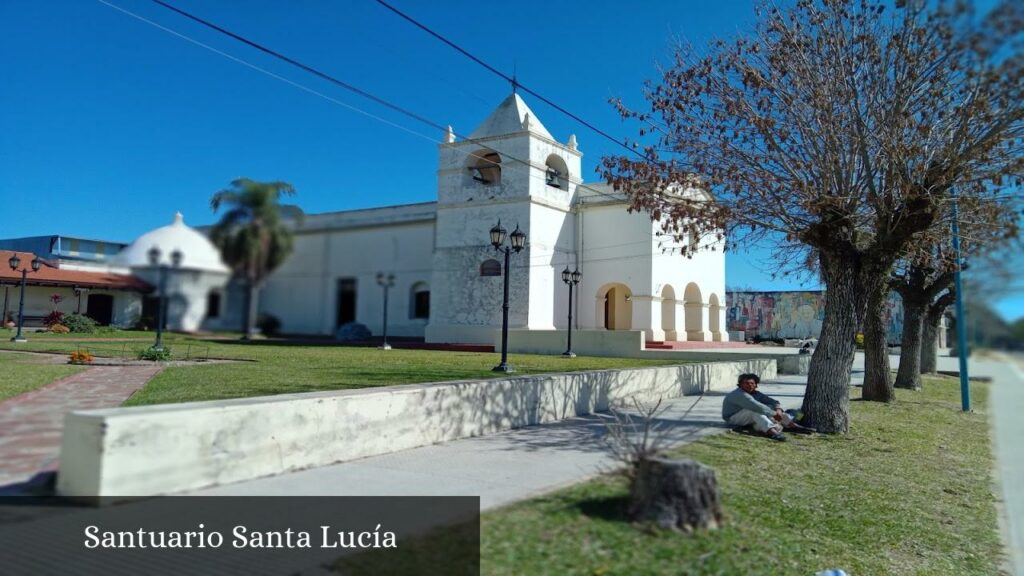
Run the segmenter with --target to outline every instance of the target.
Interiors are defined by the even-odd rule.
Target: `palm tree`
[[[283,263],[293,250],[293,236],[291,230],[283,224],[280,197],[294,195],[295,191],[291,184],[284,182],[260,182],[243,177],[232,181],[230,187],[215,193],[211,199],[211,207],[215,213],[224,205],[227,209],[211,232],[211,240],[220,250],[224,259],[245,282],[246,294],[244,312],[243,339],[247,340],[255,334],[256,314],[258,307],[258,293],[269,274]]]

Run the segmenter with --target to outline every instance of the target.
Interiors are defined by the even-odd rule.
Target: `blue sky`
[[[309,213],[434,200],[437,147],[430,141],[317,96],[154,27],[95,0],[54,0],[45,2],[0,2],[1,35],[0,98],[0,196],[6,209],[0,237],[58,234],[124,241],[169,221],[179,209],[193,226],[213,222],[208,197],[235,177],[287,180],[297,188],[296,202]],[[612,96],[640,105],[643,80],[657,77],[657,62],[664,61],[675,37],[700,45],[713,37],[728,37],[748,27],[753,19],[752,2],[644,2],[641,6],[608,0],[491,2],[393,0],[393,4],[504,71],[517,70],[520,81],[615,136],[634,136],[635,128],[622,122],[607,101]],[[510,91],[508,84],[397,17],[372,0],[211,2],[174,0],[178,6],[463,133],[469,133]],[[194,24],[149,1],[108,0],[115,5],[253,65],[436,140],[441,134]],[[574,132],[584,153],[584,178],[595,182],[598,159],[622,149],[527,95],[526,99],[550,132],[562,142]],[[799,283],[770,279],[766,251],[757,250],[728,256],[727,284],[762,289],[797,289]],[[1024,297],[1016,297],[997,306],[1004,317],[1024,317]]]

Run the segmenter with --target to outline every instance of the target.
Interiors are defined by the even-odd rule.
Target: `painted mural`
[[[762,339],[818,337],[824,316],[824,291],[780,291],[776,292],[727,292],[726,322],[729,331],[743,331],[747,339],[758,337]],[[903,309],[898,295],[893,293],[887,303],[888,340],[892,344],[900,343],[903,321]]]

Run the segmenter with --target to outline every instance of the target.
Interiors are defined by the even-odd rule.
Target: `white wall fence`
[[[643,399],[668,398],[715,389],[730,390],[741,372],[757,372],[767,379],[776,377],[776,362],[770,358],[706,364],[524,376],[489,380],[423,384],[166,405],[73,412],[65,417],[57,490],[64,496],[139,496],[178,492],[373,456],[466,437],[476,436],[598,412],[637,397]]]

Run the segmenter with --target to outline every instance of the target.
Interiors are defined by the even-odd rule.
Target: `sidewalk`
[[[40,388],[0,402],[0,460],[3,464],[0,474],[0,488],[29,480],[37,473],[55,470],[59,451],[64,417],[67,412],[117,406],[159,372],[162,367],[150,366],[111,367],[97,366],[61,379]]]
[[[1020,576],[1024,576],[1024,445],[1021,441],[1024,436],[1024,421],[1021,416],[1024,412],[1024,372],[1008,359],[1004,362],[990,361],[969,362],[969,372],[971,376],[989,376],[994,378],[990,400],[992,416],[992,432],[1000,486],[1003,498],[1004,532],[1012,573]]]
[[[427,495],[480,495],[482,511],[491,509],[567,486],[616,468],[618,463],[609,456],[603,440],[607,415],[593,415],[546,425],[530,427],[493,435],[471,438],[323,467],[195,491],[190,495],[319,495],[373,495],[396,496]],[[672,443],[685,443],[710,434],[728,431],[720,416],[723,393],[717,392],[698,396],[689,396],[666,401],[659,423]],[[787,408],[798,408],[802,402],[805,380],[804,376],[781,376],[775,381],[762,383],[761,390],[779,400]]]

